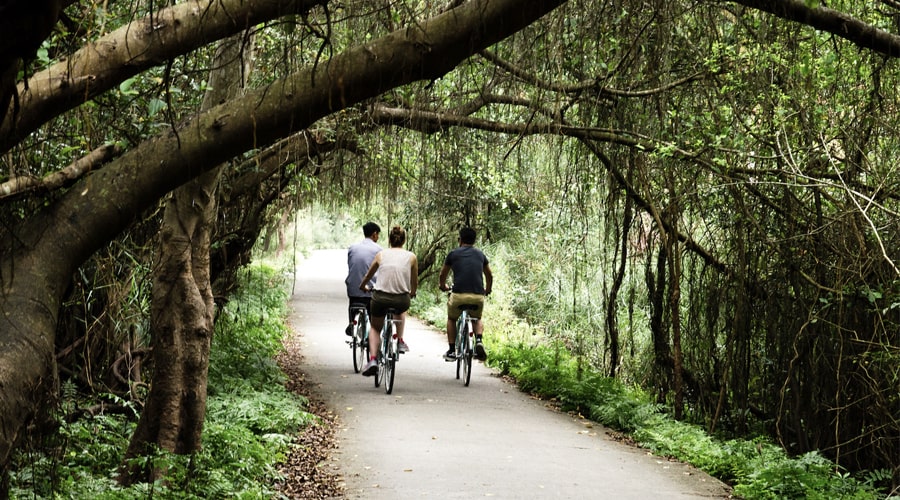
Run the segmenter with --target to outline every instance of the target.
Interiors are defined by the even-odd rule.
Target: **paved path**
[[[601,426],[553,410],[500,379],[490,369],[476,362],[469,388],[455,378],[455,363],[446,363],[440,358],[447,347],[444,334],[417,321],[408,321],[406,338],[411,350],[398,361],[393,395],[387,395],[369,379],[353,372],[351,351],[345,342],[346,297],[343,282],[346,252],[340,250],[316,252],[298,268],[291,323],[301,339],[306,373],[319,388],[320,395],[340,417],[341,427],[337,433],[339,449],[334,459],[345,480],[348,499],[467,498],[574,498],[645,499],[726,498],[728,490],[722,483],[686,465],[674,463],[612,440]]]

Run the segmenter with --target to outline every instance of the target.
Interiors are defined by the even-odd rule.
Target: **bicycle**
[[[352,318],[352,334],[351,339],[347,342],[352,350],[353,360],[353,365],[355,373],[359,373],[365,363],[369,358],[369,348],[368,339],[369,321],[368,312],[365,304],[360,303],[351,305]]]
[[[468,311],[477,309],[477,305],[467,304],[460,305],[461,313],[456,324],[455,356],[457,361],[456,368],[456,378],[460,379],[462,374],[462,378],[465,386],[469,386],[472,372],[471,368],[474,355],[474,345],[475,325],[479,319],[469,315]]]
[[[393,389],[395,374],[395,366],[400,354],[399,349],[399,340],[397,337],[397,327],[402,319],[394,319],[394,315],[398,312],[393,308],[388,308],[385,317],[380,336],[380,348],[377,357],[378,373],[374,378],[374,382],[376,389],[384,382],[385,394],[391,394]]]

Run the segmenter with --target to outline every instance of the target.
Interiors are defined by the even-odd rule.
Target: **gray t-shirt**
[[[447,256],[444,262],[452,270],[453,276],[453,283],[452,292],[457,293],[469,293],[484,294],[483,268],[489,263],[487,258],[482,251],[472,246],[463,245],[451,251]]]
[[[375,257],[383,248],[368,237],[363,240],[350,246],[348,250],[348,274],[345,283],[347,287],[347,293],[348,297],[370,297],[371,293],[360,291],[359,287],[363,278],[367,272],[371,264]],[[374,279],[370,281],[374,284]]]

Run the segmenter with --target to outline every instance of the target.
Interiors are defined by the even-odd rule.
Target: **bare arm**
[[[492,276],[492,272],[488,264],[483,265],[483,271],[485,278],[485,295],[490,295],[492,288],[492,283],[493,279]]]
[[[439,279],[439,289],[443,291],[447,291],[448,289],[446,282],[450,269],[449,265],[444,264],[440,270]]]

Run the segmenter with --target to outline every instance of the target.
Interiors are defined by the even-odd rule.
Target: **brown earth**
[[[286,385],[289,390],[308,399],[308,411],[319,418],[318,422],[308,426],[299,435],[297,443],[288,454],[278,470],[284,475],[284,479],[276,484],[277,491],[290,498],[317,499],[343,498],[343,482],[338,473],[329,466],[329,458],[336,447],[335,430],[338,426],[338,417],[326,405],[317,394],[312,384],[301,368],[303,358],[295,336],[285,341],[285,351],[278,356],[279,365],[290,379]]]

